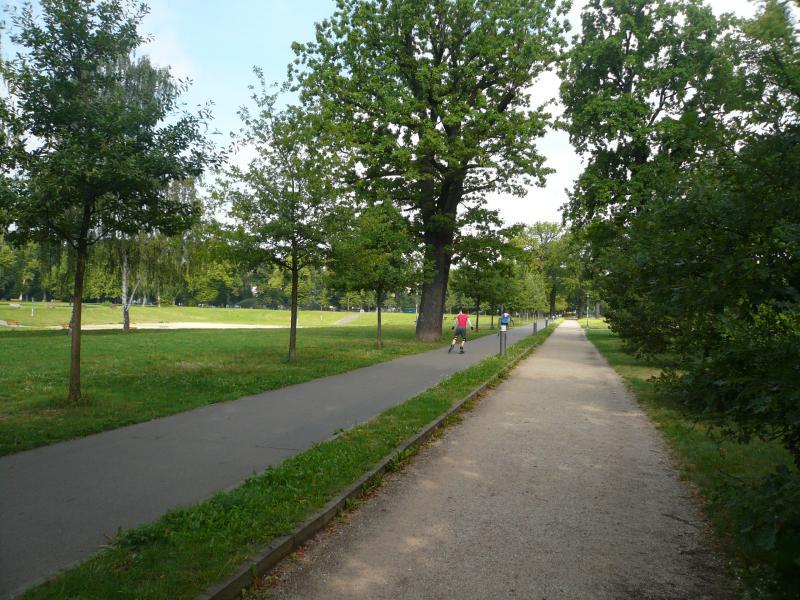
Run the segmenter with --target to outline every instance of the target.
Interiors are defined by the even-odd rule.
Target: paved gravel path
[[[445,347],[333,376],[82,438],[0,458],[0,599],[21,590],[98,551],[120,528],[129,528],[156,519],[172,508],[193,504],[220,490],[239,485],[243,480],[333,435],[335,431],[367,420],[433,386],[453,374],[498,351],[498,337],[491,335],[468,342],[466,355],[448,354]],[[510,330],[509,344],[532,334],[532,325]]]
[[[428,448],[373,499],[350,517],[350,521],[312,542],[302,559],[286,571],[268,597],[315,599],[483,599],[722,598],[731,595],[721,564],[705,544],[705,526],[688,489],[678,478],[662,440],[618,378],[574,322],[565,322],[533,356],[524,362],[458,426]]]

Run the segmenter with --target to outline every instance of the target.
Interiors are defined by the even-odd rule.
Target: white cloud
[[[144,19],[140,28],[141,32],[151,37],[150,41],[141,47],[139,54],[148,56],[153,64],[162,67],[169,66],[173,76],[182,79],[194,79],[198,72],[188,54],[184,49],[176,33],[179,29],[176,25],[176,19],[181,17],[173,13],[167,6],[167,2],[153,2],[150,8],[150,12]]]

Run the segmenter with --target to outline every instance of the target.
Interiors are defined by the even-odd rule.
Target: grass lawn
[[[399,324],[384,325],[384,350],[375,350],[374,313],[358,317],[366,326],[321,327],[298,333],[298,361],[287,364],[288,330],[139,330],[126,335],[117,330],[84,332],[82,338],[82,381],[85,401],[77,406],[66,406],[63,401],[66,397],[70,338],[62,331],[5,330],[0,332],[0,449],[2,455],[147,420],[201,406],[335,374],[433,348],[442,343],[422,343],[414,340],[413,315],[391,315]]]
[[[719,545],[727,555],[734,558],[733,571],[742,579],[748,597],[795,597],[797,590],[780,590],[780,583],[768,581],[772,578],[771,566],[764,553],[749,539],[739,535],[741,514],[735,509],[738,484],[755,484],[781,464],[797,473],[790,455],[779,443],[757,441],[746,444],[718,441],[704,424],[684,415],[679,408],[657,391],[657,385],[651,378],[660,374],[661,366],[656,362],[646,362],[624,352],[619,338],[600,320],[590,319],[587,335],[634,392],[653,421],[666,438],[676,457],[682,476],[695,484],[704,498],[705,510],[715,531]]]
[[[216,307],[134,306],[130,309],[131,323],[217,323],[263,325],[290,327],[290,310],[215,308]],[[20,308],[11,308],[12,302],[0,302],[0,321],[12,321],[27,327],[37,328],[60,327],[70,321],[72,308],[68,303],[35,303],[34,313],[31,317],[31,302],[22,303]],[[300,310],[298,316],[298,326],[305,328],[335,326],[339,320],[348,319],[347,323],[339,326],[376,326],[376,312],[364,312]],[[120,304],[89,304],[83,304],[82,323],[86,325],[121,324],[123,319]],[[383,325],[413,325],[416,317],[414,313],[382,312]],[[480,324],[482,329],[488,328],[491,320],[491,315],[481,315]],[[446,315],[445,324],[449,327],[454,315]],[[520,324],[526,322],[521,319],[514,319]],[[476,315],[470,315],[474,323]],[[0,331],[6,329],[0,325]]]
[[[272,540],[288,533],[326,503],[339,491],[353,482],[413,433],[443,413],[456,402],[501,371],[520,353],[543,342],[555,325],[510,347],[507,356],[488,358],[452,377],[434,388],[331,440],[322,443],[247,481],[237,489],[219,494],[191,508],[172,511],[156,522],[124,532],[113,541],[108,550],[59,576],[56,580],[33,589],[24,595],[23,599],[85,598],[176,599],[193,598],[214,582],[228,575]]]

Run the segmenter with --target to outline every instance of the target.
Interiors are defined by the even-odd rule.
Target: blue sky
[[[314,35],[314,24],[332,14],[335,5],[333,0],[227,0],[153,0],[150,4],[151,11],[140,28],[154,39],[144,50],[156,64],[172,66],[173,75],[191,78],[193,84],[185,99],[193,104],[214,101],[215,126],[226,134],[240,125],[235,111],[249,100],[248,84],[254,84],[253,66],[263,69],[268,82],[285,80],[287,65],[294,59],[291,42],[312,40]]]

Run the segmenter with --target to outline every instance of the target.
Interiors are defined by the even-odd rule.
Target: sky
[[[230,132],[239,128],[238,109],[250,100],[248,86],[255,83],[253,68],[257,66],[263,70],[267,81],[279,82],[285,80],[287,65],[294,59],[291,43],[313,40],[315,23],[331,15],[335,6],[334,0],[149,0],[150,10],[140,29],[153,39],[142,50],[156,65],[170,66],[174,76],[191,79],[191,86],[183,98],[190,107],[211,102],[213,115],[212,131],[220,132],[214,137],[222,146],[228,142]],[[560,208],[567,199],[565,189],[570,187],[582,168],[581,158],[572,150],[565,132],[549,132],[536,146],[547,159],[547,165],[555,170],[544,188],[532,187],[524,198],[497,196],[488,197],[490,208],[498,209],[506,223],[546,221],[561,222]],[[746,0],[709,0],[716,14],[730,10],[742,16],[752,16],[756,4]],[[557,96],[559,81],[556,75],[546,74],[534,87],[534,101],[538,103]],[[578,30],[580,10],[586,0],[575,0],[569,17],[573,25],[573,33]]]

